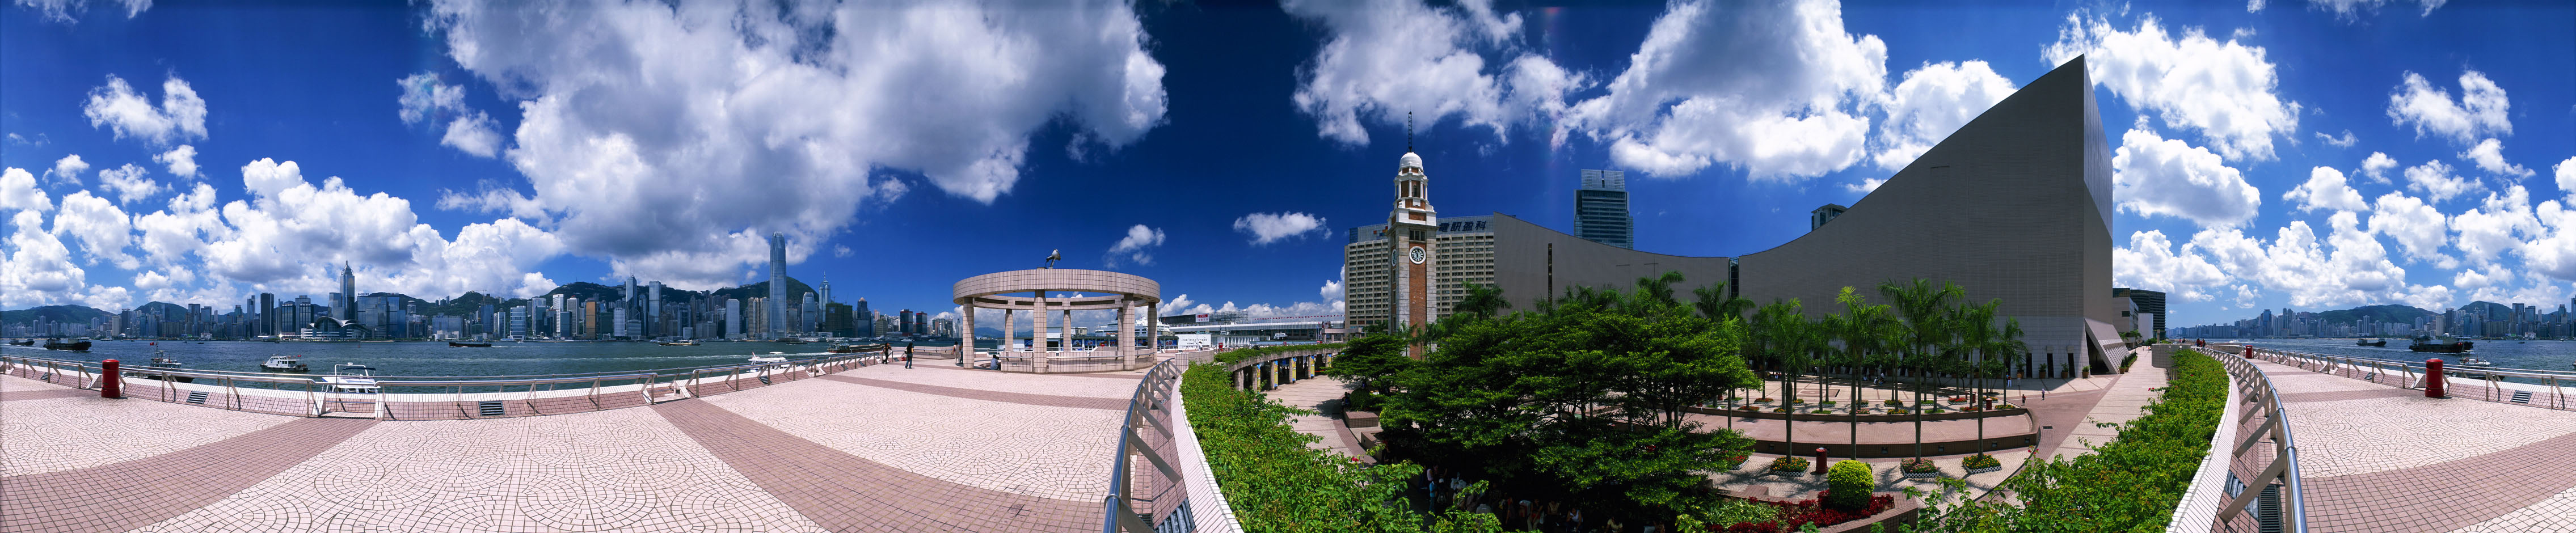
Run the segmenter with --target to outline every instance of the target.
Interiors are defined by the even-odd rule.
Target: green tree
[[[1893,309],[1903,320],[1912,337],[1906,349],[1907,368],[1919,376],[1928,376],[1937,368],[1940,345],[1950,337],[1950,325],[1944,312],[1951,302],[1964,296],[1964,290],[1956,285],[1945,282],[1936,287],[1929,279],[1916,278],[1910,283],[1901,284],[1894,281],[1881,282],[1879,289],[1889,300]],[[1927,388],[1919,381],[1915,386],[1915,400],[1911,406],[1915,415],[1915,459],[1922,459],[1922,392]]]
[[[1384,393],[1391,382],[1390,378],[1411,367],[1416,362],[1405,352],[1409,344],[1407,339],[1391,334],[1380,333],[1365,336],[1350,341],[1339,354],[1333,358],[1332,364],[1321,371],[1323,375],[1354,379],[1363,390]]]

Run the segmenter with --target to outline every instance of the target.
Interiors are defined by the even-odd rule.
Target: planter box
[[[1941,476],[1941,472],[1935,471],[1936,472],[1916,473],[1901,473],[1902,477],[1906,479],[1924,479],[1937,478]]]
[[[1981,468],[1970,468],[1965,471],[1969,474],[1972,475],[1981,473],[1992,472],[2001,470],[2002,466],[1998,464],[1998,466],[1985,467]]]
[[[1376,412],[1356,411],[1344,411],[1346,426],[1353,428],[1377,427],[1379,423],[1379,416]]]

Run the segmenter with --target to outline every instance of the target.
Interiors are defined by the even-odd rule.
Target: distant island
[[[2544,310],[2544,305],[2475,301],[2463,306],[2436,311],[2404,305],[2374,305],[2327,311],[2295,311],[2291,309],[2264,309],[2256,316],[2232,322],[2169,329],[2168,336],[2178,338],[2337,337],[2398,337],[2449,336],[2467,338],[2507,339],[2512,338],[2561,339],[2576,336],[2576,317],[2570,317],[2569,303],[2557,303],[2554,310]]]

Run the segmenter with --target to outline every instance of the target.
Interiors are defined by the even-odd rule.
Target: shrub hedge
[[[2033,460],[2001,487],[2022,501],[2019,507],[1990,502],[1972,502],[1939,513],[1921,531],[2162,531],[2203,458],[2225,405],[2228,377],[2219,362],[2195,351],[2176,351],[2168,385],[2157,402],[2146,407],[2148,414],[2122,425],[2116,439],[2095,449],[2094,453],[2063,460]]]
[[[1198,436],[1210,468],[1244,530],[1260,532],[1371,532],[1420,531],[1423,524],[1408,510],[1403,491],[1422,470],[1413,464],[1366,465],[1338,459],[1304,444],[1315,437],[1294,432],[1285,423],[1293,409],[1267,401],[1258,395],[1232,388],[1225,370],[1216,365],[1196,365],[1184,373],[1181,389],[1190,424]]]
[[[1855,460],[1843,460],[1833,464],[1827,473],[1828,491],[1824,496],[1824,504],[1829,508],[1844,510],[1858,510],[1867,507],[1875,481],[1871,467],[1866,463]]]

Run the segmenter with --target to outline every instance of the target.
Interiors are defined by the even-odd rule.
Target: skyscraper
[[[345,320],[355,319],[355,301],[357,294],[354,289],[354,272],[348,263],[344,261],[344,269],[340,279],[341,290],[339,300],[331,303],[336,317]]]
[[[857,335],[863,337],[872,337],[880,335],[879,331],[876,327],[875,316],[870,309],[866,298],[862,297],[856,301],[852,314],[855,325],[859,330]]]
[[[274,293],[263,292],[259,295],[258,312],[260,319],[260,333],[264,335],[276,335],[279,331],[279,321],[275,315],[276,305]]]
[[[728,298],[723,304],[724,338],[741,338],[743,331],[742,325],[741,303],[740,299]]]
[[[766,317],[769,332],[785,332],[789,327],[786,321],[787,288],[785,267],[786,255],[786,245],[783,233],[774,233],[769,237],[770,251],[770,272],[769,295],[767,299],[768,308]]]
[[[1575,235],[1584,239],[1633,250],[1634,223],[1630,208],[1629,194],[1625,187],[1624,172],[1613,170],[1587,170],[1581,171],[1580,185],[1575,196]]]

